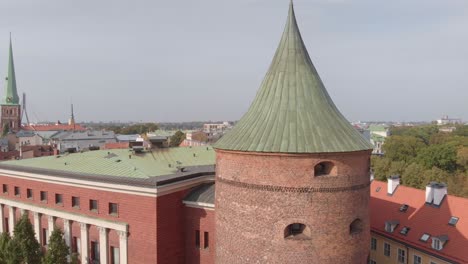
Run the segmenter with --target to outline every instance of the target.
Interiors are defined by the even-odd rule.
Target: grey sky
[[[75,105],[75,113],[78,121],[142,120],[148,121],[233,120],[240,118],[252,101],[277,47],[287,16],[288,0],[177,0],[171,1],[149,0],[79,0],[2,0],[0,6],[0,76],[6,76],[8,32],[12,30],[18,90],[27,93],[29,113],[32,120],[66,120],[69,115],[69,104],[72,97]],[[311,57],[335,103],[349,120],[433,120],[444,114],[468,120],[468,0],[295,0],[295,9],[300,28]],[[4,85],[2,81],[0,90],[3,94]]]

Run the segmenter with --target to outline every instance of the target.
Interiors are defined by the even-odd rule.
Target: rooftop
[[[38,124],[36,125],[29,125],[21,127],[25,130],[44,131],[68,131],[72,130],[79,131],[83,131],[87,129],[78,124],[74,125],[62,124]]]
[[[291,1],[286,25],[274,58],[253,102],[247,112],[230,132],[225,135],[216,143],[215,148],[228,150],[262,152],[279,153],[314,153],[359,151],[373,148],[346,119],[335,106],[309,56],[299,30]]]
[[[455,262],[468,263],[468,254],[465,253],[468,248],[468,199],[464,198],[447,195],[438,208],[425,203],[425,191],[405,186],[400,185],[392,196],[386,195],[387,183],[374,180],[371,185],[371,198],[370,202],[371,214],[371,227],[373,231],[408,244],[422,250]],[[432,237],[448,239],[448,241],[441,250],[436,250],[431,247]],[[400,222],[394,232],[390,233],[385,231],[385,221],[396,220]],[[454,226],[449,223],[454,215],[458,220]],[[410,228],[406,235],[400,231],[405,227]],[[428,234],[430,237],[425,241],[421,240],[424,234]],[[400,208],[405,204],[409,207],[405,210],[400,212]],[[380,191],[375,190],[380,187]]]
[[[101,150],[57,156],[52,156],[29,159],[0,162],[0,168],[13,169],[21,171],[21,168],[31,170],[38,169],[38,172],[45,171],[65,172],[77,174],[98,175],[117,177],[126,177],[143,179],[157,176],[170,175],[178,172],[177,166],[184,167],[211,165],[215,164],[215,153],[211,147],[173,148],[161,149],[135,154],[131,150],[125,149]]]

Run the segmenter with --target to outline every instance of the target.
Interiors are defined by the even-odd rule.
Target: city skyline
[[[141,120],[146,121],[237,120],[245,113],[255,94],[269,65],[283,27],[284,9],[288,1],[241,1],[223,3],[212,1],[197,3],[143,2],[133,5],[120,1],[94,3],[87,1],[71,4],[58,1],[27,2],[0,4],[7,12],[0,20],[0,75],[6,76],[8,48],[8,32],[12,32],[17,80],[19,93],[27,92],[29,117],[32,121],[68,119],[71,100],[74,104],[77,121]],[[467,24],[468,4],[461,1],[442,3],[427,1],[379,3],[368,1],[295,1],[303,37],[314,63],[334,101],[349,121],[363,120],[428,121],[447,115],[468,120],[466,105],[468,78],[468,38],[463,26]],[[5,88],[3,80],[0,84],[1,93]]]

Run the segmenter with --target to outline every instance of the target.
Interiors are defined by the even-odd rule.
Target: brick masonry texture
[[[185,247],[186,257],[185,264],[214,264],[215,262],[215,230],[215,210],[206,210],[197,208],[185,207]],[[200,231],[200,248],[196,247],[195,238],[195,232]],[[204,238],[204,232],[208,232],[209,235],[208,248],[204,248],[205,243]]]
[[[370,235],[369,216],[369,151],[342,153],[310,154],[271,154],[238,152],[217,150],[216,223],[216,263],[366,263],[369,252]],[[305,234],[308,238],[298,239],[285,238],[286,227],[293,223],[301,223],[307,226]],[[336,176],[314,176],[314,166],[323,161],[330,161],[334,163]],[[363,231],[357,234],[350,234],[350,224],[356,219],[362,219]],[[292,191],[300,189],[309,191]]]

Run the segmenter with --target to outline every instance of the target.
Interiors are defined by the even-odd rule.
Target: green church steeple
[[[310,58],[300,33],[295,16],[293,5],[291,1],[286,25],[281,40],[269,69],[261,85],[253,102],[247,112],[240,120],[233,129],[220,139],[213,147],[220,149],[239,151],[280,153],[314,153],[347,152],[373,149],[372,147],[346,119],[335,106]]]
[[[17,91],[14,64],[13,53],[11,35],[10,36],[9,56],[8,63],[8,71],[6,79],[5,77],[6,83],[5,90],[1,103],[3,105],[18,105],[19,103],[19,99]]]

